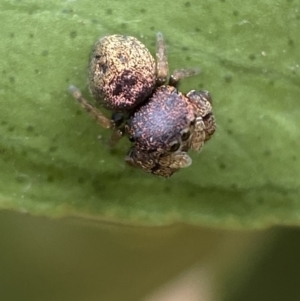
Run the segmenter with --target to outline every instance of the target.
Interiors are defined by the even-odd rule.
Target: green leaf
[[[10,209],[55,217],[69,215],[135,224],[158,225],[175,222],[182,222],[230,228],[256,228],[282,224],[300,225],[300,159],[299,154],[300,66],[299,36],[300,14],[297,2],[264,0],[256,3],[235,1],[157,1],[100,1],[13,1],[3,0],[0,4],[1,43],[0,130],[0,208]],[[193,165],[166,180],[149,175],[126,165],[123,159],[129,146],[128,140],[122,141],[113,153],[108,152],[107,141],[110,133],[99,127],[80,107],[67,91],[69,84],[76,84],[88,98],[87,81],[87,66],[90,49],[97,38],[106,34],[121,33],[136,36],[153,52],[156,31],[162,31],[167,39],[170,69],[201,66],[202,75],[184,81],[180,89],[184,92],[194,89],[207,89],[212,93],[218,129],[215,135],[200,154],[192,154]]]

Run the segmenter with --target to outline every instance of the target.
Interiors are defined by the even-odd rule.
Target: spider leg
[[[110,139],[108,145],[109,143],[109,148],[110,150],[114,149],[114,148],[119,141],[124,135],[124,129],[114,128],[116,129],[113,129]]]
[[[82,95],[79,89],[72,85],[69,87],[69,91],[73,96],[90,115],[103,127],[112,130],[112,132],[109,143],[109,147],[111,150],[124,135],[124,130],[118,126],[123,122],[123,115],[117,113],[113,114],[112,119],[107,118],[102,112],[88,102]]]
[[[200,73],[200,69],[195,68],[193,69],[178,69],[174,70],[172,74],[169,79],[168,85],[178,88],[178,87],[180,80],[184,79],[184,78],[196,75]]]
[[[104,116],[102,112],[88,102],[82,95],[79,89],[72,85],[69,87],[69,91],[72,95],[91,116],[96,119],[97,122],[103,127],[108,129],[112,129],[115,127],[114,122],[105,116]]]
[[[163,85],[166,82],[169,70],[168,63],[168,61],[166,53],[166,48],[163,36],[161,32],[158,32],[156,36],[156,64],[157,82],[157,86]]]

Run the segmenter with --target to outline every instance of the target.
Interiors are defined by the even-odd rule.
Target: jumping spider
[[[213,135],[216,126],[212,109],[212,101],[209,92],[192,90],[186,94],[179,92],[177,88],[180,80],[198,73],[197,69],[178,69],[173,72],[166,85],[169,70],[164,40],[162,33],[157,33],[156,64],[154,59],[146,47],[134,37],[118,35],[105,36],[96,43],[92,52],[89,73],[89,88],[94,98],[103,106],[113,112],[111,119],[105,117],[101,111],[84,99],[80,91],[72,85],[69,90],[87,112],[95,118],[102,127],[112,129],[111,147],[125,134],[133,144],[124,161],[133,166],[139,167],[145,171],[163,177],[169,177],[181,168],[187,167],[193,162],[187,153],[189,149],[199,151],[207,140]]]

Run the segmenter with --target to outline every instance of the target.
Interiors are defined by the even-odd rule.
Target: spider
[[[192,160],[187,153],[190,149],[200,151],[205,142],[211,138],[216,128],[212,107],[212,100],[208,91],[198,91],[192,90],[185,94],[178,91],[179,82],[184,78],[198,74],[198,69],[175,69],[168,79],[169,70],[165,44],[163,36],[159,31],[156,36],[156,62],[146,47],[134,37],[119,35],[111,35],[101,38],[95,45],[91,55],[89,71],[89,88],[96,101],[113,112],[110,120],[102,112],[83,97],[79,89],[70,85],[69,90],[87,112],[96,119],[101,126],[112,130],[110,144],[112,148],[122,136],[127,136],[132,144],[124,160],[132,166],[138,167],[147,172],[164,177],[169,177],[180,169],[191,165]]]

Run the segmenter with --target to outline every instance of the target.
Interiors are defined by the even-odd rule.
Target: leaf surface
[[[296,1],[261,1],[254,4],[237,1],[154,1],[150,3],[139,0],[129,2],[111,1],[104,2],[94,1],[4,1],[0,5],[0,23],[1,27],[0,62],[1,81],[0,94],[0,208],[21,211],[55,217],[69,215],[134,224],[160,225],[175,222],[181,222],[227,228],[258,228],[281,224],[300,225],[300,167],[299,146],[300,78],[299,69],[300,61],[299,40],[300,12]],[[67,91],[69,84],[77,85],[92,102],[87,89],[87,66],[90,49],[97,38],[106,34],[120,33],[136,36],[153,52],[156,31],[162,31],[167,41],[170,68],[201,67],[201,75],[184,80],[180,88],[185,93],[192,89],[205,89],[211,91],[218,129],[215,135],[200,154],[192,153],[193,165],[165,180],[128,167],[123,159],[130,145],[124,138],[113,153],[109,152],[107,142],[110,132],[99,127],[80,107]]]

